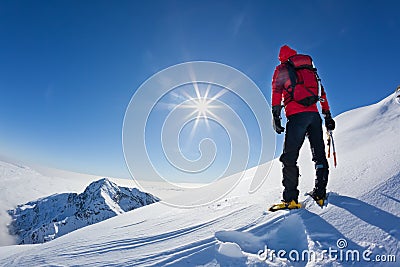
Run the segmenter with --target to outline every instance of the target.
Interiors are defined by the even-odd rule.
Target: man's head
[[[285,45],[280,48],[279,57],[278,57],[281,63],[282,61],[282,63],[288,60],[288,58],[292,56],[297,54],[297,51],[291,48],[287,45]]]

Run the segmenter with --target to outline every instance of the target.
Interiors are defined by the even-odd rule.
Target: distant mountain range
[[[19,237],[19,244],[33,244],[46,242],[78,229],[110,218],[115,216],[159,201],[158,198],[150,194],[142,192],[135,188],[120,187],[106,178],[90,183],[82,194],[72,193],[68,193],[56,194],[20,205],[14,209],[8,211],[13,220],[9,227],[10,233]]]

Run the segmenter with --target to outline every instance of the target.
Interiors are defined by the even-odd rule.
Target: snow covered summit
[[[158,201],[159,199],[147,193],[142,192],[135,188],[120,187],[106,178],[92,182],[81,194],[73,193],[67,193],[57,194],[19,205],[13,210],[9,210],[9,214],[12,216],[13,220],[10,226],[10,231],[14,234],[18,235],[20,239],[19,244],[31,244],[47,242],[82,227],[96,223],[126,212]]]

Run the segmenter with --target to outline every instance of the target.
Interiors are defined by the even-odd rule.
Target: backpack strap
[[[286,103],[284,103],[285,105],[291,101],[294,100],[294,90],[297,83],[297,76],[295,67],[291,61],[289,59],[285,64],[290,80],[290,85],[288,88],[284,87],[285,91],[290,95],[290,97]],[[288,89],[291,88],[291,90]]]
[[[297,78],[296,69],[293,63],[289,60],[285,63],[288,71],[288,73],[291,83],[290,87],[292,88],[292,95],[293,97],[293,92],[295,87],[297,83]]]

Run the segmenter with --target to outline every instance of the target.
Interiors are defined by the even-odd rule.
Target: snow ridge
[[[106,178],[92,182],[81,194],[73,193],[68,193],[56,194],[20,205],[8,212],[13,219],[9,227],[10,233],[19,236],[19,244],[30,244],[43,243],[54,239],[82,227],[96,223],[143,206],[157,202],[159,199],[150,194],[142,192],[135,188],[120,187]]]

